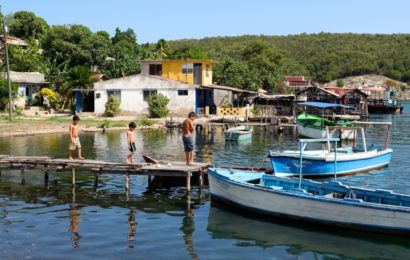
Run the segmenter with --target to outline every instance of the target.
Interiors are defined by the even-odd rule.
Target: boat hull
[[[403,234],[410,235],[410,211],[388,210],[381,208],[363,205],[357,202],[346,202],[342,199],[338,201],[294,193],[287,193],[267,188],[260,188],[254,185],[245,183],[241,183],[226,179],[215,172],[211,170],[208,175],[209,179],[210,190],[212,198],[255,212],[277,217],[281,217],[306,221],[329,225],[338,226],[382,232]]]
[[[225,140],[228,141],[234,141],[247,140],[251,138],[252,136],[253,131],[252,127],[246,126],[241,126],[239,127],[228,129],[224,132]]]
[[[382,114],[389,114],[402,113],[403,109],[403,107],[401,106],[395,106],[377,105],[368,105],[368,111],[369,113]]]
[[[337,175],[346,175],[369,171],[387,166],[391,161],[392,149],[387,149],[382,151],[374,151],[345,154],[337,154],[336,157],[337,161],[336,168]],[[326,156],[319,156],[303,155],[302,170],[304,176],[333,176],[335,164],[333,155],[330,153]],[[276,176],[298,176],[300,171],[300,156],[296,151],[292,154],[270,152],[270,156],[272,167]]]
[[[315,128],[307,126],[304,126],[300,124],[297,124],[297,130],[299,135],[302,136],[315,139],[323,138],[327,138],[327,134],[326,129],[320,128]],[[355,132],[357,130],[347,129],[342,129],[341,138],[342,139],[346,139],[351,140],[355,139],[355,136],[357,136]],[[331,130],[329,133],[329,138],[339,138],[341,133],[337,130]]]

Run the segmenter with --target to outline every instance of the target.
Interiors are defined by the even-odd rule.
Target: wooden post
[[[186,187],[188,194],[191,190],[191,184],[190,186],[191,177],[192,173],[191,172],[187,172],[186,181]]]
[[[76,177],[75,168],[72,168],[72,186],[75,187],[76,179]]]
[[[148,180],[148,187],[152,186],[151,185],[152,180],[152,176],[150,175],[147,176],[148,178],[147,182]]]
[[[94,170],[94,184],[93,188],[95,192],[98,188],[99,174],[99,170]]]
[[[49,174],[47,170],[45,170],[44,175],[44,181],[45,185],[48,185],[49,179]]]
[[[76,190],[74,185],[72,188],[72,204],[75,204],[76,202]]]
[[[192,216],[191,207],[191,194],[189,193],[187,193],[186,198],[186,210],[187,216],[191,217]]]
[[[199,183],[200,189],[203,189],[204,187],[204,181],[203,170],[202,167],[199,173]]]
[[[25,178],[25,170],[23,166],[21,169],[21,184],[25,185],[24,184],[26,183]]]
[[[129,191],[129,174],[128,173],[124,175],[125,177],[125,190],[128,191]]]

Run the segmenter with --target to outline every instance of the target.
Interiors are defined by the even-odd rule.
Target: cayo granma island
[[[0,259],[11,259],[296,259],[407,259],[410,254],[410,134],[410,33],[304,33],[284,35],[211,36],[203,38],[172,39],[143,43],[138,40],[136,30],[117,27],[114,33],[92,29],[79,23],[56,24],[32,11],[21,10],[8,13],[2,8],[0,36]],[[174,29],[163,20],[163,31]]]

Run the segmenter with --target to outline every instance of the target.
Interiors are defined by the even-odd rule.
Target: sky
[[[384,34],[401,33],[410,33],[410,0],[404,0],[201,0],[74,0],[0,0],[3,14],[8,14],[23,10],[32,12],[46,20],[49,25],[80,24],[87,26],[94,32],[102,30],[107,31],[112,37],[117,27],[123,30],[131,28],[136,32],[138,43],[155,42],[162,38],[166,40],[187,39],[196,39],[217,36],[266,35],[287,35],[291,34],[328,32],[335,33],[380,33]]]

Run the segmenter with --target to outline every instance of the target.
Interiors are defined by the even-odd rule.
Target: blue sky
[[[116,26],[123,30],[131,28],[136,32],[139,43],[154,42],[161,38],[168,40],[188,38],[201,38],[209,36],[235,36],[247,34],[282,35],[306,33],[332,32],[339,33],[345,32],[360,33],[410,33],[410,1],[406,0],[246,0],[127,0],[2,0],[1,4],[3,13],[7,14],[22,10],[31,11],[43,18],[51,25],[72,24],[81,24],[87,26],[93,31],[104,30],[113,35]]]

